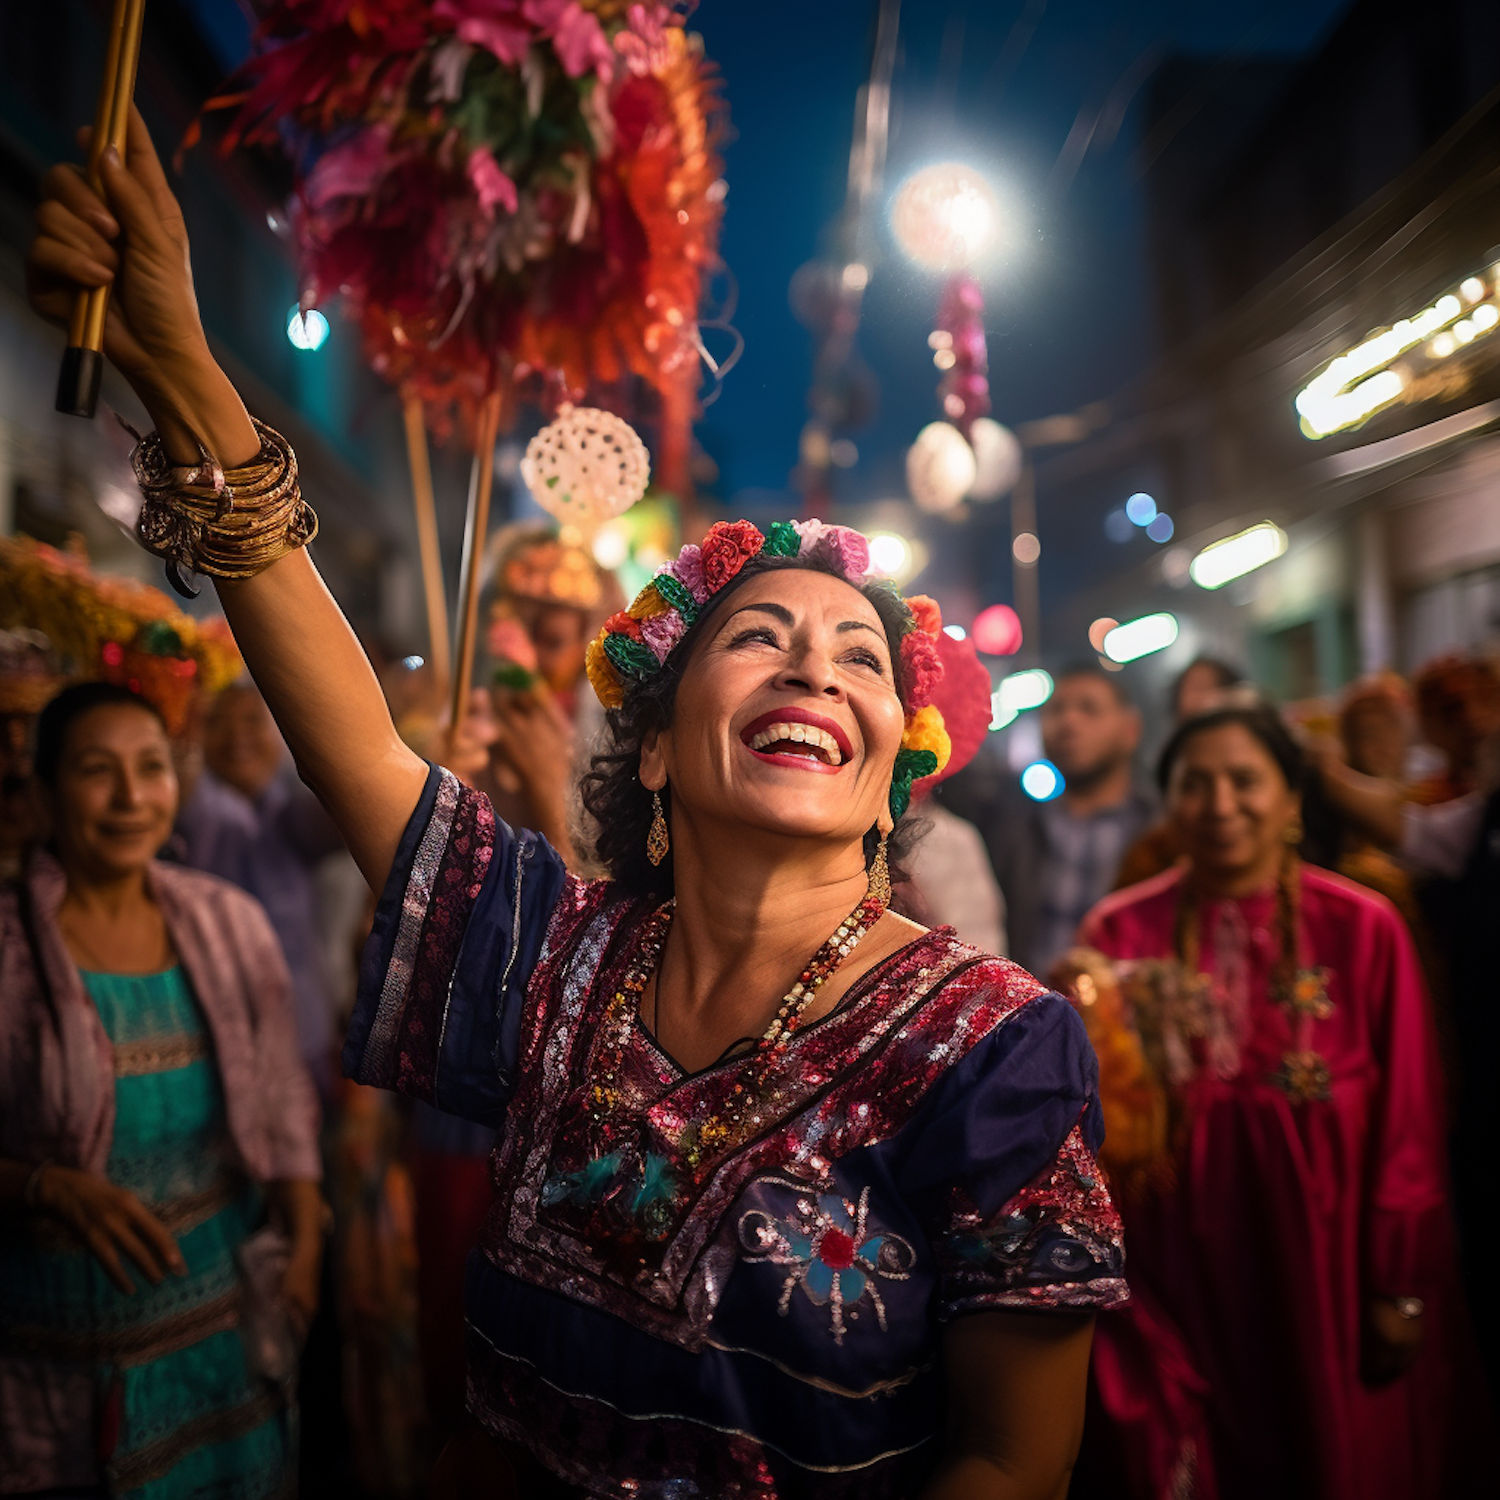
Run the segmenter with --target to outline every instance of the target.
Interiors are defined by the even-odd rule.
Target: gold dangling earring
[[[653,817],[646,843],[647,856],[653,866],[659,866],[668,854],[670,847],[669,829],[664,816],[659,793],[653,791]]]
[[[889,833],[885,830],[881,830],[877,851],[869,873],[868,894],[884,905],[889,906],[892,895],[892,887],[889,868],[887,842]]]
[[[1286,827],[1283,833],[1284,842],[1294,850],[1303,842],[1305,835],[1305,829],[1300,819],[1296,819]]]

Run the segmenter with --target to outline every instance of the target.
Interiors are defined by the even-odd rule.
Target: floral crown
[[[712,525],[701,544],[684,546],[675,560],[662,566],[627,609],[611,616],[588,648],[586,662],[590,681],[605,708],[619,708],[634,686],[655,677],[709,600],[725,588],[757,555],[819,561],[855,588],[878,579],[872,576],[867,538],[851,528],[816,521],[778,521],[763,532],[747,520]],[[909,804],[913,782],[939,774],[947,765],[953,749],[942,714],[931,698],[944,670],[937,643],[943,625],[937,602],[919,594],[903,600],[893,585],[887,585],[905,611],[899,671],[906,718],[890,791],[890,811],[898,820]]]

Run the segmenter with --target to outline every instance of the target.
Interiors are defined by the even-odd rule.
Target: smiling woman
[[[51,174],[30,263],[32,301],[47,316],[65,317],[73,285],[113,283],[106,344],[159,425],[140,461],[153,493],[153,535],[215,577],[239,645],[294,754],[380,898],[344,1057],[349,1074],[498,1129],[494,1203],[466,1277],[471,1438],[448,1452],[438,1490],[449,1494],[1010,1500],[1062,1496],[1081,1428],[1092,1310],[1125,1300],[1119,1224],[1093,1155],[1101,1138],[1094,1057],[1074,1011],[1023,970],[889,912],[889,841],[917,779],[937,773],[951,749],[931,692],[941,674],[939,609],[871,578],[865,538],[818,522],[720,523],[660,572],[589,648],[588,669],[615,737],[588,784],[610,880],[580,881],[542,837],[506,826],[486,798],[402,745],[365,658],[307,556],[300,498],[282,441],[253,424],[201,337],[180,216],[138,117],[125,163],[104,159],[104,204],[68,169]],[[286,509],[257,525],[257,560],[234,556],[235,514],[221,502],[256,475]]]
[[[0,1472],[6,1492],[90,1494],[115,1493],[159,1500],[178,1495],[258,1497],[284,1493],[294,1466],[288,1389],[257,1368],[240,1336],[239,1256],[270,1210],[292,1234],[281,1290],[287,1338],[305,1326],[316,1302],[321,1241],[316,1105],[311,1081],[297,1056],[285,966],[263,911],[234,887],[157,862],[154,857],[170,833],[179,795],[168,737],[156,710],[125,688],[93,682],[64,689],[39,716],[35,765],[53,828],[49,847],[33,854],[21,885],[0,891],[0,1411]]]
[[[1090,1434],[1102,1471],[1080,1494],[1154,1500],[1188,1475],[1230,1500],[1274,1492],[1301,1500],[1382,1500],[1462,1494],[1477,1473],[1484,1419],[1458,1415],[1483,1379],[1470,1372],[1445,1185],[1444,1110],[1431,1016],[1410,934],[1394,908],[1374,892],[1300,861],[1302,754],[1272,707],[1232,705],[1184,721],[1164,748],[1158,772],[1183,863],[1106,898],[1084,922],[1084,949],[1069,956],[1103,1057],[1133,1048],[1144,1064],[1132,1085],[1105,1093],[1112,1140],[1131,1138],[1159,1099],[1169,1122],[1157,1138],[1166,1148],[1123,1201],[1131,1238],[1134,1308],[1102,1329],[1094,1369],[1101,1419]],[[1095,1005],[1111,989],[1124,1000]]]
[[[891,587],[873,581],[851,591],[826,553],[807,558],[757,555],[685,630],[679,661],[692,656],[700,639],[709,655],[753,673],[800,632],[833,631],[835,652],[867,718],[877,704],[894,717],[894,740],[873,746],[878,760],[893,768],[903,730],[898,683],[903,638],[911,624],[911,615]],[[640,774],[642,749],[655,745],[679,706],[681,669],[650,673],[613,712],[613,746],[598,757],[585,783],[584,800],[600,831],[596,852],[622,889],[671,894],[677,865],[670,847],[658,862],[647,857],[647,837],[654,816],[653,789],[667,812],[672,810],[671,778],[648,785]],[[846,800],[849,815],[865,816],[860,846],[866,868],[874,864],[880,849],[880,777],[872,778],[865,730],[851,722],[853,710],[779,704],[738,725],[737,738],[763,765],[784,765],[792,772],[832,774],[863,782],[865,798]],[[798,781],[764,779],[751,783],[762,803],[755,815],[776,822],[806,813]],[[700,726],[708,721],[689,684],[681,715],[685,724]],[[902,841],[892,817],[886,860],[899,879]],[[807,619],[767,594],[769,590],[792,593]],[[751,773],[748,765],[739,769],[742,788]],[[738,756],[725,762],[732,773]]]

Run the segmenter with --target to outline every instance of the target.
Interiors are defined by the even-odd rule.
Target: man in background
[[[954,778],[942,793],[943,802],[979,827],[1006,904],[1011,956],[1031,973],[1043,975],[1071,944],[1083,916],[1110,889],[1125,851],[1153,819],[1154,803],[1134,782],[1133,761],[1141,736],[1141,717],[1117,677],[1091,664],[1067,668],[1055,681],[1053,694],[1039,711],[1044,753],[1062,775],[1066,790],[1048,803],[1033,802],[995,754]]]

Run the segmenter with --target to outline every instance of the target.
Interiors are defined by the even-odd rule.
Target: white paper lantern
[[[991,418],[979,418],[972,424],[969,440],[974,452],[977,472],[975,480],[968,493],[968,498],[982,502],[994,501],[1009,493],[1020,477],[1023,464],[1023,452],[1020,442],[1010,430]]]
[[[576,408],[566,403],[560,407],[556,418],[532,438],[521,464],[521,477],[538,504],[561,522],[589,530],[628,509],[644,496],[650,477],[649,455],[642,441],[631,426],[615,414],[596,408]]]
[[[946,512],[959,504],[974,484],[977,472],[975,453],[958,429],[948,422],[932,422],[922,429],[906,456],[906,476],[909,493],[919,508],[932,513]]]

